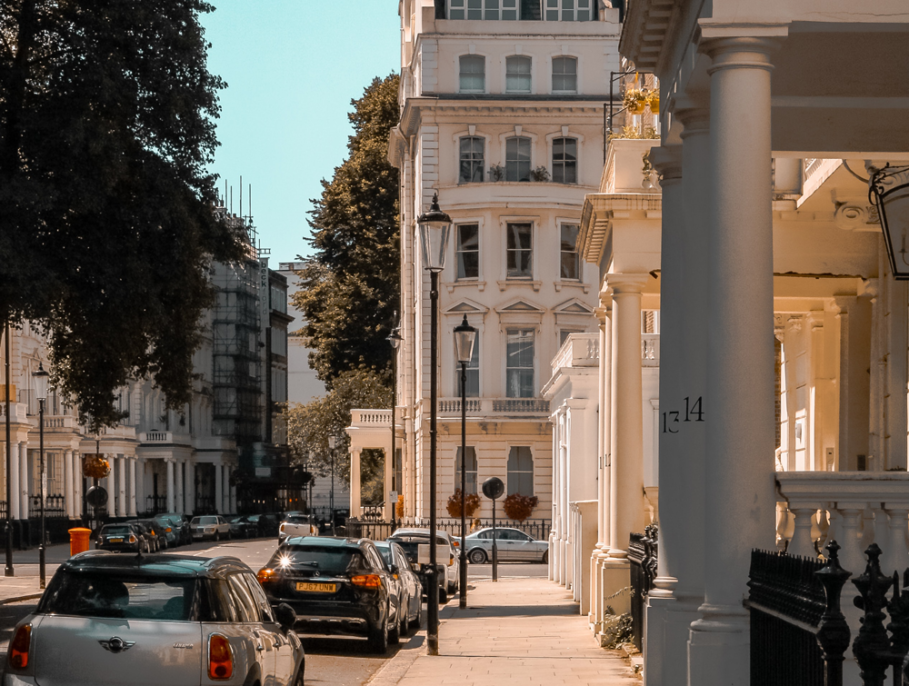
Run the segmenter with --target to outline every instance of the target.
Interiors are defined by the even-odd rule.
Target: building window
[[[480,55],[463,55],[459,57],[460,69],[460,92],[468,92],[481,93],[485,92],[485,57]]]
[[[507,254],[506,277],[510,279],[532,278],[532,224],[526,223],[508,223],[507,228]]]
[[[577,60],[573,57],[557,57],[552,59],[552,91],[555,93],[577,93]]]
[[[526,496],[534,495],[533,470],[533,457],[529,446],[511,446],[507,463],[507,494],[509,495],[517,493]]]
[[[545,0],[545,19],[548,21],[589,21],[593,19],[593,4],[594,0]]]
[[[569,335],[574,334],[581,333],[585,333],[581,330],[567,329],[560,329],[559,336],[559,347],[561,348],[565,343]]]
[[[287,329],[272,327],[271,346],[271,352],[277,355],[287,357]]]
[[[272,285],[270,288],[270,306],[272,310],[283,313],[287,313],[287,291]]]
[[[560,278],[567,280],[579,280],[580,264],[577,248],[577,242],[579,226],[575,224],[562,224],[560,228],[561,230],[560,253]]]
[[[477,493],[477,460],[474,446],[466,446],[466,476],[465,494],[473,494]],[[455,471],[455,488],[460,490],[461,481],[462,459],[462,453],[460,445],[457,449]]]
[[[505,181],[530,181],[531,157],[531,140],[526,137],[514,137],[506,139],[506,158]]]
[[[506,58],[506,93],[531,93],[531,73],[532,61],[530,57],[522,56],[511,56]]]
[[[530,329],[508,329],[506,334],[507,338],[506,355],[506,393],[507,397],[521,398],[534,397],[534,331]]]
[[[573,138],[555,138],[553,142],[552,180],[557,183],[574,184],[578,182],[577,175],[577,139]]]
[[[449,0],[449,19],[488,20],[517,20],[519,16],[519,0]]]
[[[479,376],[480,365],[479,361],[480,339],[478,335],[475,341],[470,362],[468,363],[466,371],[466,397],[480,397],[479,381],[480,375]],[[455,367],[456,368],[458,396],[460,397],[462,393],[461,378],[461,366],[459,362],[456,362]]]
[[[460,154],[459,159],[460,163],[459,178],[459,183],[479,182],[483,182],[484,164],[484,153],[485,139],[478,137],[460,137]]]
[[[457,279],[478,279],[479,265],[479,251],[478,224],[457,225],[457,243],[456,247],[457,263]]]

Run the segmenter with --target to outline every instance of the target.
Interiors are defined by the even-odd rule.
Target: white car
[[[457,592],[459,588],[459,572],[460,566],[458,554],[452,538],[448,533],[442,530],[436,530],[437,550],[437,565],[439,569],[439,585],[442,602],[446,602],[448,596]],[[412,562],[417,562],[418,546],[422,544],[429,545],[429,529],[423,528],[401,528],[396,530],[388,540],[399,544]]]
[[[182,684],[267,684],[277,686],[303,686],[304,649],[293,629],[297,617],[291,607],[282,604],[273,610],[255,575],[245,564],[232,557],[207,558],[166,554],[136,556],[91,550],[68,559],[55,573],[35,612],[22,619],[14,629],[7,655],[3,686],[27,686],[62,684],[69,686],[100,686]]]
[[[548,563],[549,541],[539,541],[517,529],[505,527],[497,527],[495,537],[498,561],[524,561]],[[468,535],[466,539],[467,558],[471,564],[483,564],[492,560],[493,528],[485,528]]]
[[[288,537],[319,536],[319,528],[318,523],[313,515],[295,513],[296,514],[288,514],[279,526],[279,544],[284,542]]]
[[[218,515],[209,515],[207,516],[198,516],[193,518],[190,523],[190,528],[193,540],[203,540],[209,538],[218,542],[222,538],[231,539],[230,523],[225,518]]]

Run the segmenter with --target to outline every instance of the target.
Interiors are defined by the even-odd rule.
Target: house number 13
[[[685,410],[682,422],[704,422],[703,404],[702,397],[698,397],[692,404],[690,397],[685,397]],[[680,411],[669,411],[662,413],[662,433],[678,433],[679,429],[675,425],[680,423]]]

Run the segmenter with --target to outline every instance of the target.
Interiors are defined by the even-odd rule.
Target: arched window
[[[511,56],[506,58],[506,92],[511,93],[531,93],[531,73],[532,61],[530,57],[524,56]]]
[[[507,495],[518,493],[525,496],[534,496],[533,471],[533,460],[530,446],[511,446],[507,463]]]
[[[484,139],[480,137],[465,136],[460,138],[459,143],[459,183],[479,182],[483,182],[484,164]]]
[[[460,71],[460,79],[459,88],[460,92],[471,92],[480,93],[485,92],[485,57],[480,55],[463,55],[459,57]]]
[[[577,139],[573,138],[557,138],[553,140],[552,157],[552,181],[558,183],[568,183],[573,184],[578,182],[577,175]]]
[[[577,59],[573,57],[555,57],[552,61],[552,91],[555,93],[577,93]]]
[[[473,494],[477,493],[477,460],[474,446],[466,446],[466,475],[465,494]],[[455,474],[455,489],[460,489],[461,481],[462,459],[461,446],[457,447]]]
[[[505,181],[530,181],[531,159],[531,139],[527,137],[511,137],[506,140],[506,158]]]

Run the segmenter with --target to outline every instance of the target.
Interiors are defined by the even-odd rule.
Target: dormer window
[[[519,20],[519,0],[448,0],[448,18],[454,20]]]
[[[594,0],[545,0],[545,19],[548,21],[589,21],[594,18],[593,9]]]
[[[460,68],[459,81],[459,90],[463,93],[481,93],[485,92],[485,57],[480,55],[462,55],[459,59]]]

